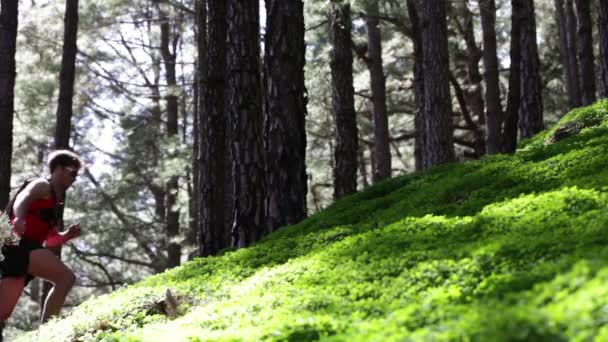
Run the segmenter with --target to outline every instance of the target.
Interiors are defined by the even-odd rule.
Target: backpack
[[[18,190],[10,199],[4,211],[5,214],[11,219],[14,215],[13,210],[13,206],[16,199],[19,194],[20,193],[33,181],[38,178],[30,178],[24,181],[24,182]]]

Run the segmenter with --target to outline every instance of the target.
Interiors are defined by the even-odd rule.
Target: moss
[[[263,340],[278,341],[331,340],[338,341],[401,340],[526,341],[603,340],[608,337],[608,233],[608,101],[602,101],[567,114],[556,126],[575,121],[585,127],[580,133],[549,145],[543,141],[555,127],[524,143],[514,155],[489,156],[475,162],[445,165],[423,172],[394,178],[337,202],[324,211],[296,225],[286,227],[247,249],[225,251],[217,257],[201,258],[109,295],[89,300],[61,320],[54,321],[25,336],[21,340],[88,341],[224,341]],[[174,321],[141,309],[160,299],[167,287],[194,299]]]

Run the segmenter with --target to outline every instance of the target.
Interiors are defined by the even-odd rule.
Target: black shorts
[[[25,281],[26,284],[34,278],[32,275],[26,273],[29,265],[30,252],[34,250],[44,248],[41,244],[25,239],[21,239],[19,245],[9,246],[2,246],[2,254],[4,258],[0,263],[0,278],[15,277],[21,277],[26,276]]]

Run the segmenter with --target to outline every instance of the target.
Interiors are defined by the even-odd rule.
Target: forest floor
[[[185,341],[330,340],[341,341],[440,340],[513,341],[608,340],[608,162],[608,101],[572,111],[552,128],[521,144],[514,155],[489,156],[477,161],[439,166],[429,171],[405,175],[388,180],[342,200],[297,225],[284,228],[251,247],[208,258],[201,258],[113,293],[86,301],[63,318],[46,324],[37,331],[22,335],[19,340],[62,341]],[[581,132],[554,143],[551,138],[568,127]],[[167,288],[173,293],[172,300],[166,299]]]

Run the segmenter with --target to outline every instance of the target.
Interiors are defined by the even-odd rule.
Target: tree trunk
[[[485,118],[482,80],[483,80],[479,67],[479,61],[483,58],[483,53],[476,43],[473,12],[469,9],[466,1],[456,1],[454,4],[456,10],[456,14],[453,18],[466,44],[466,55],[467,85],[464,87],[465,101],[467,107],[473,115],[471,122],[477,118],[477,123],[472,126],[474,142],[474,149],[476,158],[486,154],[486,144],[484,130]],[[462,23],[459,19],[462,18]]]
[[[422,170],[422,156],[425,136],[423,124],[424,110],[424,74],[422,41],[419,11],[419,5],[416,0],[407,0],[408,14],[411,22],[414,51],[414,87],[416,107],[415,118],[415,141],[414,145],[415,165],[415,170]]]
[[[570,51],[568,43],[570,33],[566,13],[566,5],[563,0],[554,0],[554,4],[556,9],[556,23],[558,27],[560,42],[560,52],[562,59],[562,63],[564,71],[565,82],[566,84],[570,109],[580,106],[580,89],[578,81],[578,72],[576,72],[577,77],[575,78],[572,74],[572,70],[569,66],[573,57],[576,61],[576,55],[572,56],[570,55]]]
[[[260,55],[259,36],[259,0],[253,0],[243,1],[239,0],[228,0],[228,46],[227,51],[228,59],[228,110],[230,114],[231,138],[231,146],[233,159],[232,174],[234,189],[234,207],[232,233],[234,246],[241,247],[247,246],[261,238],[265,222],[264,215],[264,153],[262,136],[263,132],[263,115],[261,105],[261,88],[259,59]]]
[[[208,41],[206,51],[199,51],[199,63],[205,65],[202,74],[200,88],[201,99],[200,108],[200,139],[201,145],[199,163],[201,178],[200,182],[201,190],[200,204],[199,255],[204,256],[214,255],[222,249],[230,246],[230,242],[226,237],[227,226],[225,224],[225,185],[228,172],[227,161],[225,157],[227,147],[226,134],[228,119],[225,110],[226,69],[226,2],[222,0],[208,0]]]
[[[75,66],[77,51],[78,10],[78,0],[66,0],[66,4],[64,22],[64,40],[62,60],[60,75],[60,84],[58,105],[56,114],[55,149],[69,149],[69,144],[71,129],[71,122],[73,114],[73,100],[75,73]]]
[[[483,57],[485,69],[486,91],[486,96],[485,96],[487,108],[486,125],[486,150],[488,154],[498,154],[501,150],[501,132],[502,110],[500,98],[500,93],[499,82],[495,24],[496,20],[496,8],[494,0],[480,0],[479,4],[480,8],[483,34]]]
[[[543,120],[543,109],[540,74],[540,63],[537,49],[535,12],[534,7],[533,0],[523,0],[521,32],[521,97],[519,123],[519,127],[522,138],[529,138],[541,131],[544,127]]]
[[[265,41],[264,68],[265,102],[264,111],[264,130],[266,166],[266,197],[265,204],[268,232],[272,232],[283,226],[296,224],[307,216],[306,202],[307,189],[306,158],[306,140],[305,121],[307,100],[304,75],[305,57],[305,46],[304,35],[305,31],[303,5],[303,1],[266,0],[267,26]]]
[[[14,90],[16,74],[16,64],[15,60],[17,31],[18,23],[18,2],[15,0],[1,0],[0,6],[0,210],[4,210],[9,200],[10,190],[12,155],[13,126],[14,104]]]
[[[160,19],[161,41],[160,49],[164,64],[167,85],[170,90],[165,97],[167,102],[166,106],[167,110],[166,129],[167,136],[170,140],[178,137],[178,115],[179,109],[177,96],[173,90],[177,88],[176,71],[176,52],[179,39],[179,34],[177,29],[171,28],[169,20],[157,2]],[[181,255],[181,245],[176,241],[179,236],[179,211],[177,208],[178,184],[178,175],[171,176],[166,185],[165,199],[166,217],[166,232],[168,260],[167,267],[172,268],[180,265]],[[169,155],[169,159],[175,157],[174,155]]]
[[[196,38],[197,55],[195,63],[196,71],[194,78],[194,87],[193,91],[194,95],[193,136],[192,167],[192,188],[189,194],[190,212],[190,229],[187,238],[189,244],[196,245],[197,249],[188,257],[200,256],[198,241],[200,222],[201,184],[201,174],[200,153],[202,147],[201,142],[203,135],[200,121],[202,110],[202,102],[201,95],[204,90],[204,82],[205,72],[207,65],[205,57],[207,49],[207,0],[195,0],[195,6]]]
[[[608,98],[608,0],[599,0],[599,34],[600,46],[599,50],[600,56],[600,65],[602,85],[602,89],[601,98]]]
[[[356,192],[357,184],[357,177],[358,131],[354,106],[353,67],[353,59],[352,50],[350,4],[338,0],[331,3],[331,42],[333,47],[330,64],[332,76],[333,104],[336,126],[336,144],[334,152],[335,164],[333,171],[334,185],[334,200]]]
[[[575,0],[578,20],[577,30],[578,36],[578,52],[580,64],[580,74],[582,82],[582,105],[588,105],[592,103],[596,100],[595,72],[593,50],[592,27],[592,21],[590,12],[591,0]]]
[[[572,84],[572,95],[571,104],[573,108],[582,106],[581,83],[579,69],[579,62],[577,52],[577,34],[576,30],[577,24],[577,20],[574,11],[572,0],[565,0],[564,5],[564,11],[566,35],[566,46],[568,61],[567,69],[568,69],[569,78],[568,82]]]
[[[445,2],[441,0],[426,0],[420,3],[424,65],[424,83],[425,87],[424,100],[423,133],[426,137],[422,149],[422,169],[428,169],[434,165],[453,161],[454,155],[452,141],[452,115],[451,100],[448,77],[449,73],[449,60],[447,34],[447,24]]]
[[[521,30],[523,5],[522,0],[512,0],[511,32],[510,43],[510,62],[511,60],[509,79],[509,89],[507,107],[504,120],[502,148],[504,153],[515,153],[517,142],[517,132],[521,92],[521,77],[520,73],[521,51]]]
[[[382,59],[382,37],[380,28],[378,0],[372,0],[369,4],[367,11],[368,59],[367,63],[369,71],[371,85],[373,122],[374,132],[375,163],[373,165],[373,183],[377,182],[391,177],[391,155],[389,141],[389,136],[388,119],[386,105],[386,82]]]

